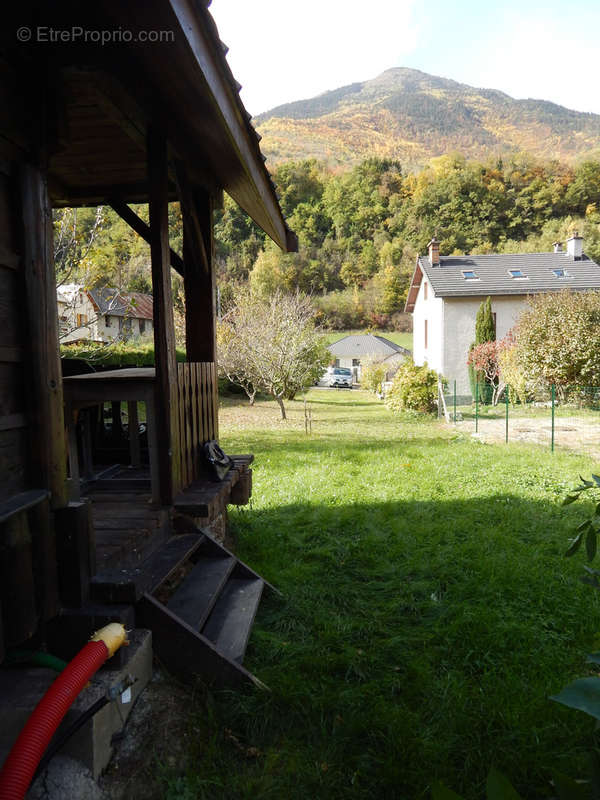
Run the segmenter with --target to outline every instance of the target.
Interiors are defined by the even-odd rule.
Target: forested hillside
[[[575,167],[557,161],[543,162],[522,154],[480,163],[455,154],[432,159],[420,173],[407,172],[398,161],[371,158],[340,174],[313,160],[278,164],[273,175],[281,197],[281,205],[291,227],[299,235],[299,253],[283,255],[228,197],[216,220],[218,281],[222,311],[226,310],[238,286],[249,281],[258,292],[300,289],[311,294],[324,327],[336,329],[367,326],[384,328],[397,325],[417,253],[423,253],[433,233],[441,241],[441,253],[549,251],[554,240],[564,240],[575,228],[583,234],[585,252],[600,261],[600,161],[586,161]],[[57,255],[63,276],[92,285],[114,285],[126,290],[148,290],[150,286],[149,248],[109,209],[79,211],[75,226],[71,212],[58,212],[56,226],[64,228],[61,239],[72,244]],[[171,207],[172,247],[181,252],[181,225],[176,204]],[[175,280],[175,303],[181,303],[181,285]],[[137,209],[143,217],[146,209]]]
[[[583,157],[597,159],[600,155],[600,115],[577,112],[543,100],[517,100],[499,91],[477,88],[407,68],[394,68],[386,71],[374,79],[340,88],[309,99],[283,105],[256,117],[255,123],[262,138],[261,146],[271,163],[315,157],[333,166],[351,166],[370,156],[400,160],[407,169],[421,168],[431,158],[456,150],[473,159],[483,159],[524,150],[544,159],[556,158],[572,162]]]

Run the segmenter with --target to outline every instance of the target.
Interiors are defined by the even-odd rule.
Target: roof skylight
[[[567,269],[562,268],[552,269],[553,274],[558,278],[569,278],[573,276],[566,270]]]
[[[474,270],[462,270],[462,274],[464,279],[467,280],[474,280],[478,279],[478,277]]]
[[[512,269],[508,270],[508,272],[511,277],[515,279],[523,279],[529,277],[520,269]]]

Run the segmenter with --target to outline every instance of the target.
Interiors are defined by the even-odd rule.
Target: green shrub
[[[382,384],[385,381],[386,371],[384,364],[373,359],[366,359],[361,365],[361,387],[375,393],[381,392]]]
[[[60,350],[61,358],[83,360],[95,366],[120,368],[118,367],[139,367],[154,366],[154,342],[116,342],[109,345],[90,341],[61,345]],[[177,347],[176,354],[177,361],[185,361],[186,357],[183,349]]]
[[[406,410],[411,410],[426,413],[434,412],[437,408],[438,386],[438,373],[425,366],[416,366],[413,361],[408,359],[399,367],[385,400],[387,406],[393,411],[398,412]]]

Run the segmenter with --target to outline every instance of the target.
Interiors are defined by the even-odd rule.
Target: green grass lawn
[[[413,335],[409,332],[387,331],[371,331],[375,335],[379,335],[405,348],[412,350],[412,343]],[[350,330],[348,331],[328,331],[324,334],[327,344],[333,343],[346,336],[354,334],[364,334],[365,330]]]
[[[288,403],[289,421],[281,422],[273,402],[260,402],[252,410],[241,401],[224,400],[221,415],[221,442],[228,452],[255,452],[253,506],[231,513],[239,555],[283,593],[264,597],[244,662],[272,691],[211,692],[200,687],[190,714],[190,740],[188,766],[162,768],[165,796],[172,798],[318,799],[323,798],[429,798],[432,781],[439,779],[468,798],[483,798],[485,776],[492,765],[505,772],[525,798],[552,797],[549,776],[554,767],[576,778],[584,774],[593,721],[547,699],[573,678],[590,672],[584,656],[598,645],[599,607],[596,593],[579,582],[583,558],[564,559],[568,535],[589,510],[583,503],[561,508],[565,491],[594,468],[585,457],[532,446],[484,445],[436,422],[396,418],[368,393],[310,390],[314,433],[305,436],[303,402]]]

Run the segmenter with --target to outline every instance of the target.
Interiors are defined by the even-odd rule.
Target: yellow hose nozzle
[[[108,651],[108,658],[112,657],[117,650],[122,646],[130,644],[128,643],[125,627],[119,623],[110,623],[94,633],[89,641],[102,641],[105,645]]]

